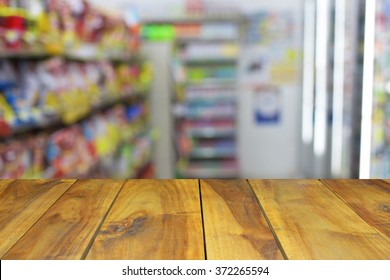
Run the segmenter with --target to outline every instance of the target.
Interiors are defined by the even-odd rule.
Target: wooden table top
[[[187,180],[0,180],[0,259],[128,259],[172,260],[199,259],[247,260],[252,259],[390,259],[390,180]]]

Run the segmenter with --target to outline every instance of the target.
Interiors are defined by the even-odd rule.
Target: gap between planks
[[[347,201],[342,197],[340,193],[334,190],[331,186],[326,183],[326,179],[319,179],[320,182],[325,186],[335,195],[348,207],[354,212],[368,225],[375,231],[385,239],[389,245],[390,247],[390,242],[389,237],[374,225],[370,223],[367,219],[368,217],[364,215],[363,215],[357,210]],[[375,182],[377,181],[375,180],[381,181],[390,185],[390,181],[389,180],[369,179],[365,179],[368,181],[372,181],[374,185],[381,186]],[[359,182],[363,181],[360,178]],[[351,180],[355,180],[354,179],[351,179]],[[359,179],[355,179],[356,180],[358,180]]]
[[[40,221],[45,214],[49,212],[60,199],[75,185],[78,180],[79,179],[75,179],[73,182],[63,194],[58,197],[46,211],[42,213],[38,219],[25,231],[11,247],[4,253],[2,257],[6,256],[18,243],[36,224]],[[13,182],[20,180],[22,179],[17,179],[12,181]],[[66,181],[68,180],[63,180]]]
[[[201,187],[201,180],[199,179],[197,179],[198,183],[199,196],[200,204],[201,217],[202,223],[202,231],[203,237],[204,251],[204,255],[206,261],[207,259],[207,250],[206,241],[205,224],[204,220],[203,203]]]
[[[318,180],[326,187],[338,198],[348,207],[354,212],[365,222],[374,230],[380,234],[381,234],[375,227],[368,223],[364,217],[357,212],[356,211],[350,204],[346,201],[335,191],[325,182],[321,179]]]
[[[198,184],[198,180],[143,180],[133,181],[129,180],[125,184],[110,211],[85,259],[196,259],[204,260],[204,248]]]
[[[205,235],[208,254],[208,259],[239,259],[243,260],[256,259],[285,259],[260,208],[259,204],[250,186],[246,180],[242,179],[228,181],[226,180],[208,179],[206,180],[201,180],[202,200],[204,213]]]
[[[288,257],[280,241],[268,216],[259,199],[254,191],[252,186],[250,182],[250,180],[246,179],[247,182],[250,187],[250,189],[256,200],[260,208],[261,212],[262,212],[270,230],[273,236],[275,241],[277,244],[279,249],[282,254],[284,259],[288,261]]]
[[[268,212],[270,221],[274,224],[276,232],[290,260],[291,259],[378,259],[388,258],[390,251],[387,242],[358,215],[320,181],[316,180],[251,180],[252,188],[263,203],[264,209]],[[327,245],[324,239],[333,242]]]
[[[103,217],[100,223],[92,237],[84,252],[81,257],[81,260],[85,260],[96,238],[108,215],[122,190],[125,184],[128,180],[124,180],[118,192],[112,202],[107,211]]]
[[[60,259],[64,258],[69,259],[80,259],[95,232],[91,225],[98,226],[101,220],[107,212],[108,207],[103,207],[106,199],[109,207],[113,199],[120,189],[124,180],[120,180],[115,186],[115,190],[110,190],[110,186],[104,187],[105,183],[97,189],[93,185],[88,184],[85,186],[79,179],[71,186],[64,193],[35,224],[15,245],[5,256],[5,258],[50,259]],[[97,213],[94,211],[92,216],[86,220],[82,219],[77,223],[77,218],[84,218],[84,206],[81,204],[84,199],[94,200],[96,194],[98,198],[101,192],[103,199],[96,204],[92,203],[86,207],[91,210],[95,206],[100,208]],[[38,238],[44,238],[44,242],[33,243],[31,250],[27,250],[26,247],[29,238]],[[64,233],[64,231],[75,230],[82,234],[85,238],[79,237],[69,237],[72,235]],[[56,246],[54,242],[58,242],[63,241],[57,244],[67,244],[71,247]],[[75,208],[72,207],[69,212],[63,210],[75,203]],[[46,230],[45,228],[46,224],[50,227]],[[62,218],[63,213],[68,213]],[[39,232],[40,227],[44,232]],[[95,180],[86,180],[90,182]],[[83,215],[78,215],[83,212]],[[92,229],[89,231],[88,227]]]

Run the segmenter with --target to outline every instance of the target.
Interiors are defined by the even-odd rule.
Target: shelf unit
[[[237,81],[240,37],[243,19],[240,15],[221,15],[215,16],[210,15],[203,17],[196,17],[171,21],[177,30],[174,45],[174,61],[173,66],[174,88],[173,107],[175,134],[174,145],[177,151],[176,174],[177,178],[234,178],[239,177],[236,128],[237,106]],[[186,32],[189,28],[193,32]]]
[[[68,0],[40,1],[31,5],[25,1],[7,2],[1,7],[0,38],[0,178],[83,178],[90,177],[133,178],[150,174],[153,133],[149,123],[149,101],[148,95],[151,79],[151,67],[139,53],[140,36],[139,31],[140,23],[135,21],[129,22],[126,15],[120,12],[108,13],[95,7],[87,1],[80,2],[77,8]]]
[[[371,55],[370,50],[364,50],[364,56],[369,57],[366,67],[363,74],[363,88],[370,83],[371,78],[373,82],[372,88],[367,92],[363,92],[362,109],[363,118],[370,115],[371,120],[367,117],[362,122],[361,130],[362,136],[360,140],[362,144],[360,151],[360,173],[361,178],[390,178],[390,94],[388,72],[390,68],[389,56],[390,54],[389,44],[390,36],[390,24],[389,26],[390,13],[389,9],[390,5],[390,0],[380,0],[375,3],[367,3],[366,9],[370,10],[371,21],[367,23],[366,31],[370,28],[374,29],[376,34],[368,35],[365,44],[375,46],[375,50]],[[373,73],[369,71],[371,62],[373,69]],[[371,95],[371,101],[367,96]]]
[[[149,124],[149,109],[148,99],[150,76],[148,80],[128,82],[124,88],[117,88],[115,93],[111,87],[99,88],[99,98],[88,99],[92,102],[83,109],[83,113],[69,119],[65,115],[70,111],[78,111],[73,107],[61,106],[54,110],[42,113],[39,118],[29,121],[7,123],[2,116],[2,122],[7,124],[7,131],[0,134],[0,156],[1,162],[0,175],[3,179],[8,177],[31,178],[81,178],[96,177],[135,178],[149,176],[152,169],[151,156],[153,131]],[[137,54],[122,56],[103,56],[95,54],[91,54],[87,57],[75,53],[57,55],[44,52],[25,52],[21,51],[7,52],[2,51],[0,55],[0,64],[8,64],[13,66],[17,77],[21,76],[18,67],[23,64],[37,66],[52,60],[59,59],[64,65],[75,63],[82,65],[89,63],[107,63],[115,67],[123,66],[144,68],[142,74],[146,71],[150,71],[144,59]],[[56,169],[54,159],[50,159],[51,148],[62,133],[65,139],[67,134],[78,137],[81,144],[86,150],[93,149],[92,155],[87,156],[86,162],[81,163],[62,172]],[[109,136],[104,141],[104,135],[99,135],[97,131],[91,132],[95,125],[108,132],[122,135],[113,137]],[[116,146],[103,152],[98,152],[100,146],[112,145]],[[15,91],[20,90],[21,85],[15,82],[11,89]],[[72,162],[72,156],[68,155],[59,160]],[[1,100],[6,100],[5,96],[4,87],[0,92]],[[114,143],[98,143],[106,141],[115,138]],[[14,111],[14,119],[19,119],[19,115]],[[15,170],[6,169],[15,165]],[[41,106],[32,110],[42,110]],[[120,126],[114,122],[123,122]],[[35,147],[39,141],[41,147]],[[4,106],[0,111],[3,115]],[[83,93],[88,96],[88,91]]]

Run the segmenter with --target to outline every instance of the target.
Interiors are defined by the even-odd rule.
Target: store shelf
[[[206,128],[201,128],[185,129],[185,133],[190,137],[197,138],[226,138],[235,137],[235,129],[233,128],[228,128],[226,129],[222,128],[218,128],[204,127]]]
[[[200,83],[192,85],[188,85],[184,82],[178,82],[178,85],[182,85],[187,87],[186,88],[187,91],[192,90],[190,91],[196,90],[201,91],[220,90],[232,91],[234,92],[230,94],[234,96],[235,96],[237,85],[233,80],[234,79],[230,79],[230,83],[226,84],[221,84],[217,83],[213,84],[209,84],[205,83],[206,84]]]
[[[75,51],[68,52],[62,55],[63,58],[71,60],[90,61],[107,61],[107,60],[115,62],[128,63],[134,63],[139,62],[142,58],[140,54],[138,53],[129,53],[107,54],[99,54],[99,52],[98,51],[94,53],[85,53],[74,50]]]
[[[211,113],[209,114],[188,114],[184,116],[186,118],[184,119],[193,120],[235,120],[236,116],[234,113],[219,114],[217,113]]]
[[[48,53],[41,51],[24,50],[14,51],[11,50],[3,51],[0,50],[0,59],[41,59],[50,57],[51,55]]]
[[[198,85],[196,86],[192,86],[185,89],[184,97],[186,103],[201,101],[208,102],[235,102],[237,98],[236,95],[236,90],[235,86],[215,85],[216,86]]]
[[[149,112],[148,95],[152,74],[150,64],[140,55],[140,23],[132,20],[131,27],[122,14],[113,14],[93,7],[92,3],[83,0],[77,8],[68,1],[48,8],[45,1],[35,1],[34,8],[25,1],[18,1],[10,3],[6,2],[2,7],[2,20],[0,28],[0,157],[6,164],[0,170],[0,178],[82,178],[94,176],[133,178],[144,165],[150,165],[153,137],[149,125]],[[99,27],[84,23],[99,21]],[[70,13],[63,13],[65,8]],[[20,25],[14,26],[17,21]]]
[[[185,17],[181,17],[173,18],[172,17],[166,18],[163,17],[159,18],[144,18],[142,22],[146,25],[159,24],[170,24],[191,23],[196,23],[200,22],[205,23],[210,23],[208,22],[214,23],[229,22],[227,23],[236,22],[243,22],[245,19],[241,14],[237,13],[216,13],[203,13],[200,15],[190,15]]]
[[[128,53],[112,55],[106,54],[101,54],[97,51],[93,52],[81,52],[77,50],[70,51],[63,53],[51,53],[43,51],[24,50],[20,50],[14,51],[10,50],[4,51],[0,51],[0,59],[22,59],[27,60],[46,59],[52,57],[57,57],[61,58],[65,60],[86,62],[105,61],[111,61],[125,63],[134,63],[139,61],[143,58],[137,53]]]
[[[378,8],[369,9],[371,13],[372,21],[365,24],[373,28],[375,28],[375,37],[372,36],[372,41],[368,41],[371,37],[364,37],[364,44],[375,45],[375,52],[371,53],[368,47],[360,56],[369,57],[368,63],[364,59],[363,79],[363,88],[370,84],[370,76],[374,82],[368,92],[363,91],[362,108],[362,112],[363,116],[370,116],[371,124],[364,120],[356,139],[355,143],[360,143],[360,149],[356,153],[360,159],[359,173],[360,178],[390,178],[390,102],[388,73],[390,65],[390,60],[388,59],[390,55],[389,41],[390,37],[390,27],[388,23],[390,19],[389,0],[377,0],[376,4]],[[371,62],[374,68],[374,73],[369,72]],[[371,104],[365,102],[370,100]],[[372,98],[365,98],[370,95]]]
[[[3,140],[11,138],[16,137],[23,134],[29,133],[56,128],[66,127],[68,124],[65,123],[61,116],[61,112],[53,112],[45,115],[39,123],[26,124],[14,127],[11,127],[10,133],[7,135],[0,136],[0,140],[4,139]],[[112,107],[118,104],[121,104],[129,100],[134,97],[140,97],[145,95],[147,91],[132,91],[134,92],[129,92],[117,98],[106,98],[90,106],[90,110],[73,121],[74,124],[88,118],[89,117],[98,112]]]
[[[151,163],[151,150],[152,150],[150,138],[150,130],[144,130],[146,131],[135,133],[127,139],[125,137],[118,146],[117,150],[101,159],[101,167],[107,175],[104,177],[117,178],[138,178],[140,174],[144,172],[148,168]],[[118,157],[117,156],[123,146],[130,143],[131,143],[133,147],[139,146],[137,151],[134,151],[130,154]],[[146,145],[141,143],[150,143]],[[140,147],[140,143],[142,144]]]
[[[237,43],[239,40],[237,38],[229,37],[221,37],[223,36],[217,37],[205,37],[195,36],[187,35],[189,36],[182,35],[175,38],[176,42],[180,44],[198,42],[218,43]]]
[[[191,158],[203,159],[214,158],[231,158],[236,156],[236,149],[232,148],[228,148],[208,147],[196,147],[198,148],[194,148],[189,156]]]
[[[207,86],[213,86],[217,85],[224,86],[230,85],[228,86],[235,86],[236,84],[236,79],[230,78],[205,78],[207,79],[197,80],[190,80],[184,83],[185,86],[200,86],[198,85]]]
[[[188,43],[183,43],[179,46],[180,52],[179,56],[182,62],[189,66],[194,64],[197,65],[207,64],[218,65],[233,64],[237,63],[239,56],[239,48],[237,42],[230,43],[224,42],[210,42],[206,41],[202,42],[194,42]]]
[[[178,37],[175,41],[176,47],[176,57],[173,70],[176,87],[176,97],[173,109],[178,136],[175,143],[179,148],[177,163],[177,173],[179,177],[188,178],[236,178],[238,175],[236,143],[236,121],[237,80],[239,52],[238,44],[240,39],[239,31],[240,19],[229,18],[224,26],[224,20],[210,18],[209,21],[201,21],[196,24],[187,26],[183,25],[178,27]]]
[[[233,64],[237,63],[237,57],[186,57],[182,59],[183,62],[188,65],[195,65],[214,64]]]
[[[198,101],[194,102],[194,101],[186,103],[184,106],[185,110],[185,115],[187,116],[198,115],[228,115],[232,114],[232,116],[235,112],[235,108],[236,108],[234,100],[226,101],[221,101],[217,102],[212,100],[207,100],[205,101]]]
[[[176,117],[184,118],[190,120],[233,120],[236,118],[235,109],[235,105],[233,101],[228,103],[206,103],[208,104],[195,103],[191,105],[177,104],[173,107],[173,112]]]
[[[221,95],[223,96],[196,96],[188,98],[187,96],[186,101],[187,106],[189,106],[195,104],[205,104],[203,105],[212,104],[224,103],[222,104],[230,103],[235,103],[236,101],[236,97],[234,96],[224,95],[226,96]]]

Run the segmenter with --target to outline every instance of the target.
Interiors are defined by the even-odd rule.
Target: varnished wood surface
[[[207,259],[231,260],[238,259],[283,259],[281,252],[269,228],[256,197],[247,181],[243,180],[200,180],[201,187],[206,245]]]
[[[390,259],[390,210],[390,181],[382,180],[129,180],[125,181],[101,180],[0,180],[0,259],[204,259]]]
[[[79,180],[49,209],[37,222],[9,251],[4,257],[4,259],[19,259],[23,258],[32,259],[81,259],[93,236],[107,212],[123,183],[123,181],[102,180]]]
[[[389,242],[383,237],[329,189],[318,180],[265,180],[257,181],[251,180],[250,182],[264,209],[279,241],[288,259],[390,259],[390,249]]]
[[[43,214],[70,188],[74,181],[57,181],[35,180],[4,180],[0,182],[0,258],[3,258],[4,255]]]
[[[390,242],[390,184],[380,180],[340,180],[336,181],[332,180],[323,180],[324,183],[333,191],[363,219],[385,237]]]
[[[131,180],[127,181],[115,204],[100,230],[92,247],[87,257],[89,259],[152,259],[156,260],[189,259],[200,260],[205,258],[204,250],[199,191],[197,180],[151,180]]]

